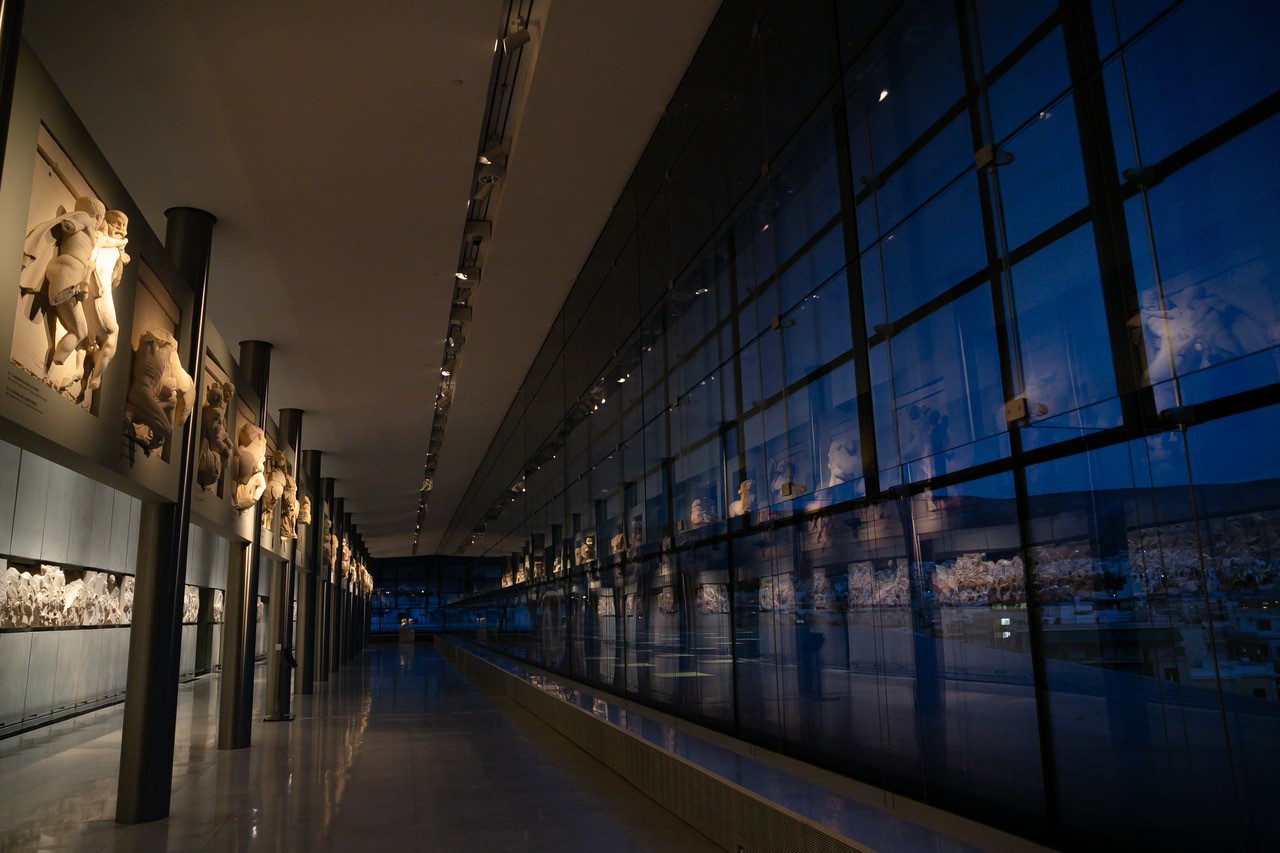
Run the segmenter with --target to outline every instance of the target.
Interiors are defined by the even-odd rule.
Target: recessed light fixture
[[[881,102],[887,98],[890,92],[886,89],[881,91],[880,96],[879,94],[878,102]]]
[[[705,287],[702,287],[695,290],[695,295],[704,295],[709,292],[709,289]]]
[[[621,384],[626,382],[626,377],[624,376],[620,376],[617,380],[618,383]]]
[[[447,377],[451,376],[451,371],[447,369],[442,368],[441,371],[441,375],[445,377]]]

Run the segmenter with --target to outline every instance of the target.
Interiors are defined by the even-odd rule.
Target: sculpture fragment
[[[265,473],[266,437],[262,430],[253,424],[245,423],[238,429],[236,453],[232,456],[230,468],[235,487],[233,499],[233,507],[238,510],[246,510],[253,506],[265,492],[267,483]]]
[[[143,332],[135,349],[131,385],[127,396],[125,413],[129,437],[149,455],[163,447],[171,434],[187,420],[194,406],[194,380],[185,370],[178,355],[178,343],[169,331],[162,329]]]
[[[300,507],[297,497],[297,482],[294,476],[286,474],[284,488],[281,500],[281,510],[280,535],[282,540],[298,539],[297,528],[300,512]]]
[[[286,486],[286,459],[282,451],[274,450],[267,454],[264,462],[266,474],[266,481],[264,491],[262,495],[261,522],[262,527],[265,531],[270,528],[275,511],[283,496]]]
[[[230,400],[234,398],[234,384],[214,381],[206,389],[206,400],[201,409],[201,441],[197,464],[197,483],[206,491],[215,491],[225,469],[229,465],[234,448],[228,428],[227,412]]]

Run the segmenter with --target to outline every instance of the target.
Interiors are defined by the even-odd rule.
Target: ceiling
[[[323,451],[323,465],[374,557],[410,553],[436,386],[497,36],[506,29],[503,0],[408,0],[366,6],[358,16],[341,2],[83,2],[27,3],[23,31],[154,229],[163,236],[165,208],[194,206],[216,214],[208,318],[227,342],[262,339],[274,344],[269,406],[303,408],[303,447]],[[536,54],[486,253],[482,280],[418,552],[432,554],[583,263],[719,5],[719,0],[647,0],[629,3],[592,0],[534,0],[530,24]]]

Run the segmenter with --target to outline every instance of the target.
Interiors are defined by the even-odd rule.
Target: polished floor
[[[122,706],[105,709],[0,742],[0,851],[216,850],[633,851],[713,850],[710,842],[506,698],[474,686],[427,644],[414,647],[375,646],[294,705],[297,718],[289,723],[255,723],[251,749],[229,752],[216,750],[217,677],[206,678],[181,686],[171,817],[151,824],[119,826],[114,821]]]

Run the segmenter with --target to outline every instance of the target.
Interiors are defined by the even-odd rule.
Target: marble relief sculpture
[[[294,476],[286,474],[284,488],[281,500],[281,510],[280,533],[282,540],[298,539],[297,529],[300,513],[300,507],[297,497],[297,482]]]
[[[360,568],[360,586],[366,596],[371,596],[373,589],[373,580],[371,575],[363,565]]]
[[[309,496],[304,495],[300,503],[298,515],[298,524],[305,525],[310,525],[312,522],[312,504]]]
[[[116,351],[119,329],[112,290],[120,283],[124,267],[132,260],[126,252],[128,217],[120,211],[106,211],[104,205],[96,199],[81,196],[70,213],[59,206],[56,217],[32,228],[24,242],[23,268],[19,279],[21,294],[31,299],[29,316],[34,321],[40,314],[48,344],[41,379],[72,400],[88,407],[91,393],[100,387],[103,375]]]
[[[192,624],[196,623],[198,619],[199,603],[199,589],[191,585],[185,585],[184,594],[182,624]]]
[[[201,438],[197,464],[197,483],[206,491],[215,491],[224,471],[230,462],[234,447],[228,428],[227,409],[235,394],[234,384],[214,381],[206,387],[206,399],[201,410]]]
[[[230,468],[232,480],[235,484],[235,492],[233,498],[233,507],[238,510],[246,510],[253,506],[264,493],[267,483],[265,473],[266,437],[262,430],[253,424],[245,423],[238,429],[236,453],[232,456]]]
[[[611,554],[619,554],[626,550],[627,546],[627,542],[625,534],[619,528],[610,541],[610,548]]]
[[[135,349],[131,383],[127,397],[125,413],[128,436],[149,455],[162,448],[172,433],[186,421],[194,405],[194,382],[184,368],[178,355],[178,342],[168,330],[160,330],[143,332]]]
[[[739,485],[738,491],[739,497],[729,505],[729,518],[748,515],[754,510],[755,496],[755,480],[745,479]]]
[[[352,555],[349,543],[345,538],[340,542],[341,552],[341,560],[340,565],[342,578],[346,579],[350,578],[352,571],[351,557]]]
[[[339,551],[339,545],[337,536],[332,533],[332,521],[326,518],[325,523],[325,528],[326,532],[323,538],[324,557],[330,577],[333,577],[337,564],[337,559]]]
[[[220,624],[224,621],[225,613],[225,596],[223,590],[214,590],[213,599],[210,614],[210,621],[214,624]]]
[[[323,530],[321,536],[322,564],[329,567],[329,571],[332,572],[332,567],[333,541],[330,534],[331,528],[331,521],[327,518],[323,518]]]
[[[126,576],[120,581],[111,573],[85,570],[82,577],[67,581],[64,571],[59,566],[41,565],[38,572],[22,571],[13,566],[6,567],[0,580],[0,628],[42,627],[67,627],[129,624],[131,620],[134,588],[134,577]]]
[[[264,462],[266,474],[265,488],[262,494],[261,515],[261,525],[264,530],[270,529],[275,511],[283,496],[286,486],[286,459],[282,451],[275,450],[268,453]]]

